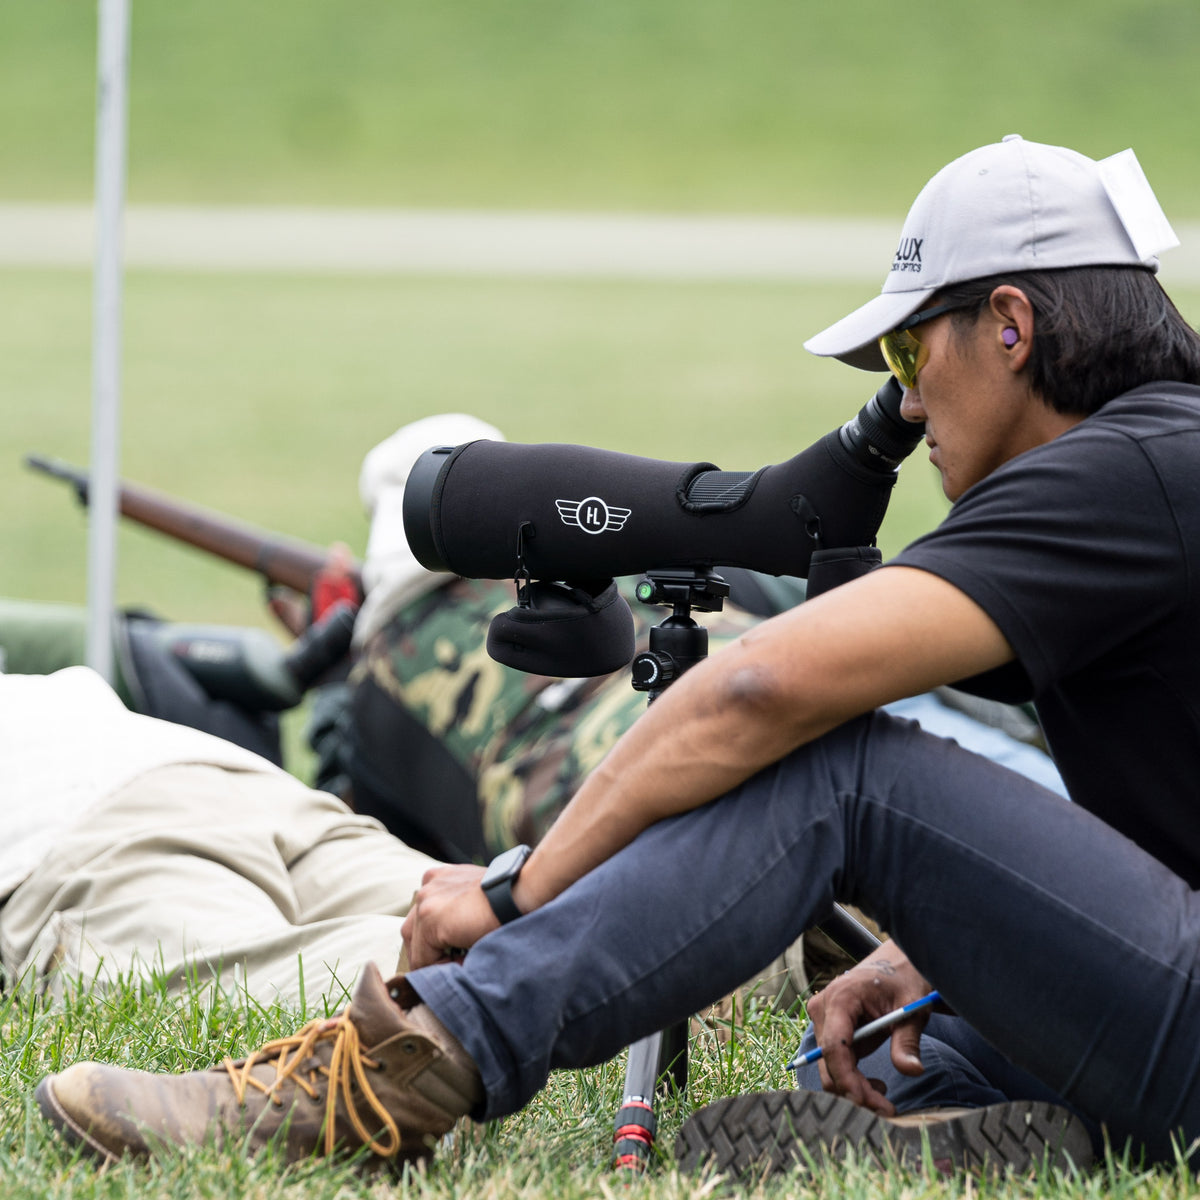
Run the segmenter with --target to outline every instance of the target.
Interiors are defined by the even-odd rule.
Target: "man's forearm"
[[[888,567],[763,623],[677,680],[625,734],[584,784],[536,849],[514,887],[514,901],[526,912],[545,903],[657,821],[720,797],[764,767],[856,715],[893,700],[1000,665],[1012,652],[989,617],[954,586],[920,570]],[[893,624],[907,630],[899,642],[891,631]]]
[[[805,729],[774,714],[767,690],[754,684],[754,651],[738,641],[678,680],[637,720],[584,783],[550,829],[523,870],[513,895],[519,907],[527,911],[547,902],[575,880],[631,842],[641,831],[663,818],[698,807],[722,795],[823,728]]]

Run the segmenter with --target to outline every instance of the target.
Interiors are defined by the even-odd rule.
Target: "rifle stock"
[[[152,489],[121,481],[118,492],[118,510],[123,517],[237,565],[261,573],[270,584],[285,586],[308,595],[330,556],[326,548],[268,532],[208,509],[186,503]],[[55,459],[30,454],[24,461],[32,469],[70,483],[84,507],[88,502],[89,479],[86,472]],[[352,561],[346,572],[362,596],[361,564]]]

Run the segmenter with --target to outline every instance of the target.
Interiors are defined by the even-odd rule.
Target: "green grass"
[[[777,0],[511,0],[501,4],[407,0],[306,0],[250,6],[231,0],[149,0],[133,4],[130,112],[130,195],[137,200],[591,208],[899,214],[934,168],[958,154],[1010,132],[1070,145],[1098,157],[1133,144],[1172,217],[1197,216],[1200,9],[1189,0],[1010,0],[1002,5],[916,0],[899,10],[885,0],[846,0],[836,5]],[[84,198],[91,193],[96,5],[75,0],[0,0],[0,197]]]
[[[609,1169],[612,1125],[623,1084],[623,1056],[599,1068],[554,1074],[547,1089],[521,1113],[485,1128],[463,1125],[429,1169],[397,1179],[365,1177],[347,1162],[308,1162],[288,1168],[270,1155],[248,1161],[233,1148],[200,1147],[145,1165],[126,1163],[99,1173],[51,1132],[31,1101],[32,1088],[43,1075],[84,1057],[152,1071],[197,1070],[294,1028],[301,1015],[227,1000],[199,991],[172,998],[154,981],[140,986],[124,985],[105,993],[87,992],[54,1009],[19,993],[0,1001],[0,1191],[8,1197],[85,1200],[131,1196],[343,1200],[349,1197],[491,1198],[518,1197],[536,1200],[631,1195]],[[853,1165],[733,1190],[733,1194],[761,1197],[868,1197],[872,1200],[955,1200],[966,1197],[1145,1200],[1196,1196],[1197,1188],[1185,1169],[1145,1172],[1118,1160],[1107,1162],[1088,1177],[983,1180],[943,1179],[899,1169],[882,1172]],[[660,1158],[633,1193],[652,1200],[725,1195],[706,1177],[681,1176],[672,1163],[673,1135],[692,1107],[727,1094],[786,1086],[783,1064],[798,1040],[797,1020],[754,1006],[740,1016],[727,1043],[708,1033],[692,1038],[688,1097],[667,1098],[658,1105]]]

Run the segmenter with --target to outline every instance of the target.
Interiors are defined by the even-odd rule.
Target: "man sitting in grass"
[[[626,673],[569,682],[525,674],[494,662],[483,649],[490,620],[513,604],[512,584],[435,575],[416,563],[397,524],[404,485],[412,460],[430,444],[502,435],[476,418],[446,413],[406,426],[367,455],[359,487],[373,520],[365,571],[370,590],[356,625],[358,648],[350,682],[319,688],[312,724],[320,761],[317,791],[304,787],[262,757],[267,743],[258,714],[211,696],[150,639],[152,655],[119,657],[131,686],[117,693],[140,713],[128,713],[98,677],[80,668],[54,671],[82,658],[84,612],[63,607],[0,601],[0,646],[14,675],[0,675],[0,759],[5,763],[9,824],[0,863],[0,961],[6,974],[52,988],[157,972],[173,987],[219,980],[265,1003],[339,994],[369,961],[396,962],[408,903],[434,858],[482,861],[516,844],[537,841],[587,773],[646,707]],[[928,696],[904,706],[929,728],[1059,785],[1046,755]],[[817,939],[796,945],[766,972],[760,990],[788,1006],[833,967],[848,962]],[[736,595],[759,609],[790,607],[804,596],[798,582],[755,577],[731,573]],[[711,623],[715,643],[741,635],[760,618],[732,606]],[[149,672],[171,669],[165,684],[149,688]],[[223,731],[241,745],[206,735]],[[352,802],[351,813],[326,790]]]
[[[1200,602],[1194,584],[1200,532],[1200,342],[1155,281],[1156,255],[1175,240],[1131,152],[1101,162],[1013,136],[970,153],[938,172],[912,206],[883,293],[809,342],[812,351],[897,375],[954,507],[944,522],[878,571],[763,623],[681,678],[617,742],[532,853],[430,871],[404,926],[413,972],[387,980],[368,967],[345,1014],[305,1036],[313,1067],[303,1090],[277,1054],[251,1058],[238,1070],[159,1076],[82,1062],[38,1085],[40,1108],[61,1129],[106,1158],[233,1133],[251,1147],[285,1131],[290,1156],[340,1142],[396,1156],[422,1157],[461,1113],[489,1119],[520,1109],[555,1068],[595,1063],[712,1001],[769,961],[837,899],[864,907],[895,939],[812,1002],[826,1094],[799,1091],[730,1098],[691,1118],[682,1135],[683,1162],[739,1171],[822,1153],[836,1142],[912,1155],[926,1140],[938,1165],[1087,1161],[1093,1144],[1076,1110],[1158,1162],[1200,1135],[1200,1077],[1183,1048],[1198,1009],[1200,838],[1192,794],[1200,769]],[[1000,1106],[895,1116],[892,1101],[860,1068],[856,1028],[932,990],[1015,1071]],[[1032,698],[1074,803],[878,709],[894,700],[960,681],[985,695]],[[892,1062],[902,1076],[920,1073],[919,1018],[892,1033]]]

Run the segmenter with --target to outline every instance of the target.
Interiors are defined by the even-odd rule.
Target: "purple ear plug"
[[[1002,331],[1002,339],[1007,348],[1011,348],[1016,344],[1019,339],[1019,334],[1015,329],[1007,328]]]

